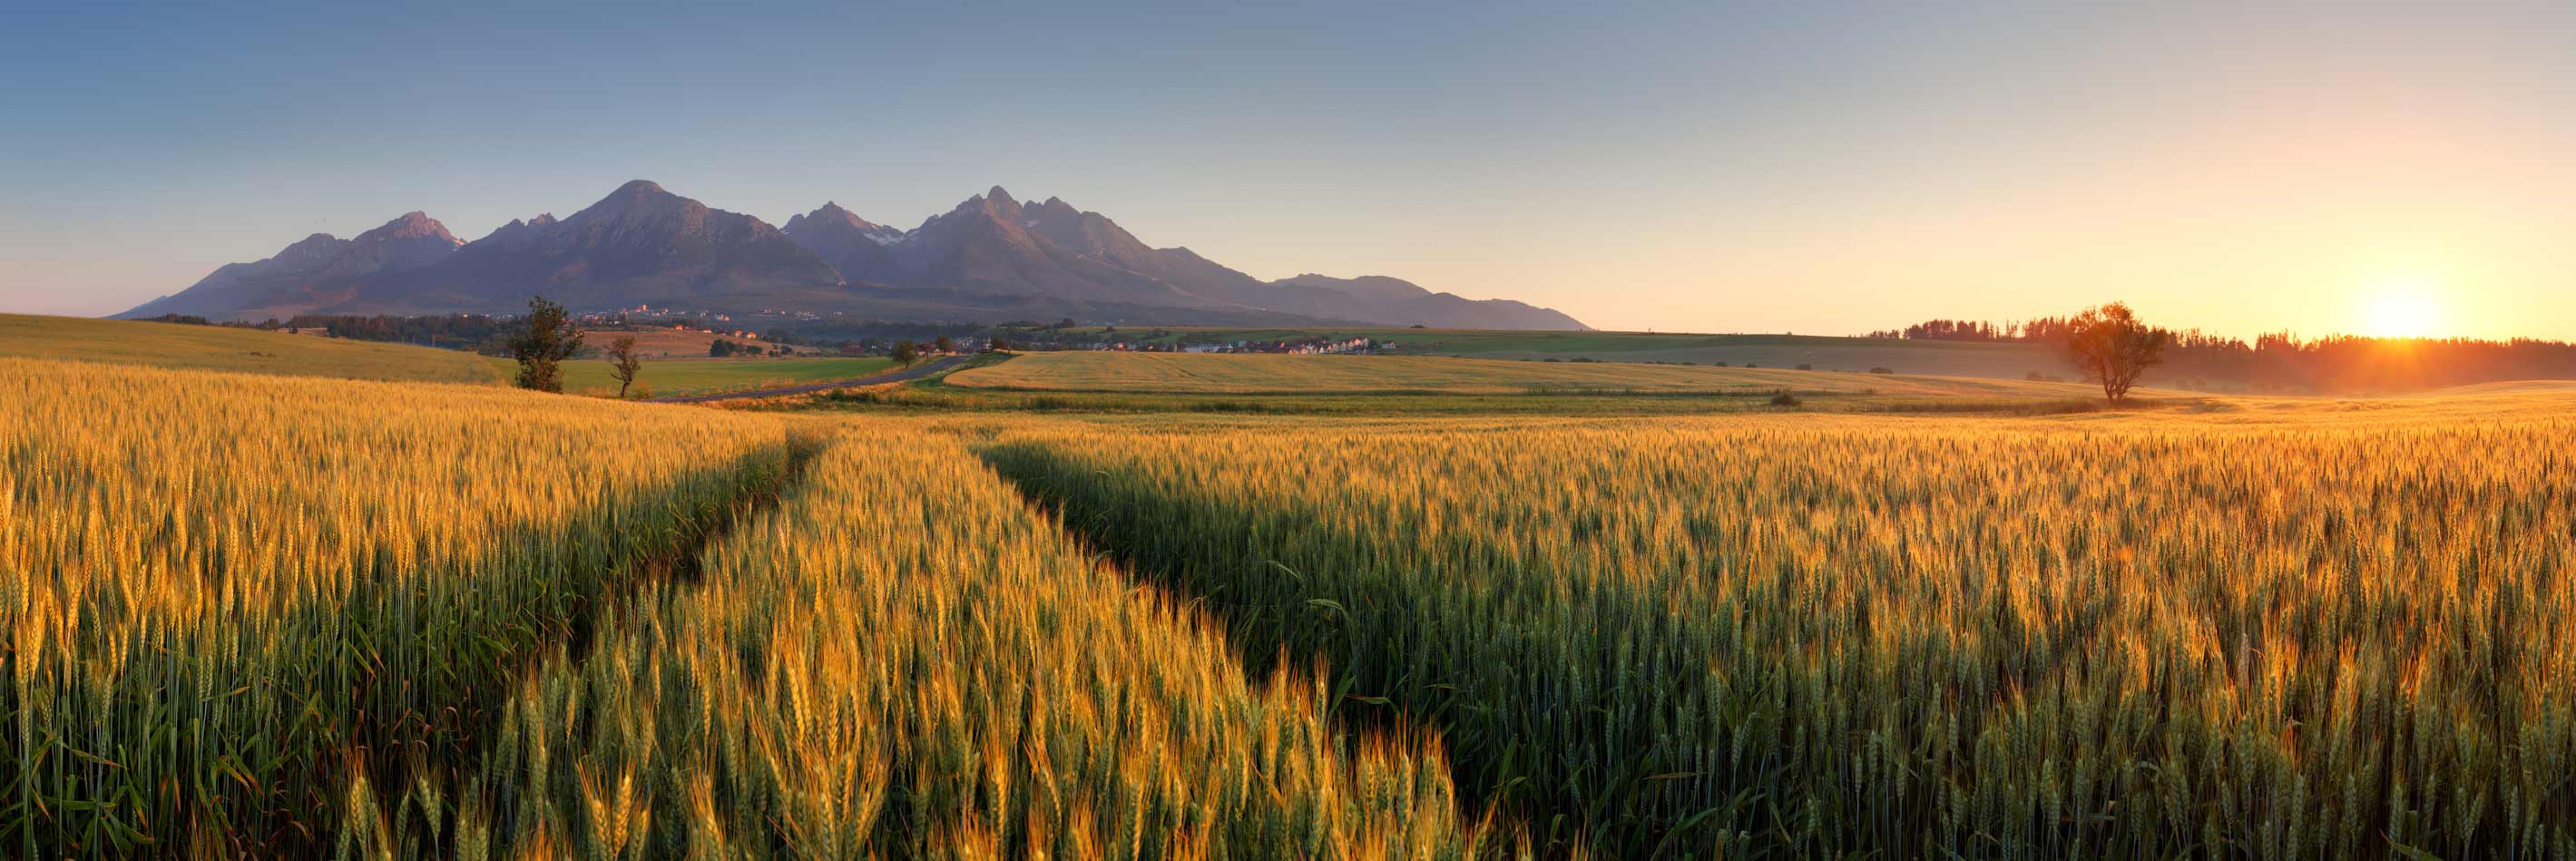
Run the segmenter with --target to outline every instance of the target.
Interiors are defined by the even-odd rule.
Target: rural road
[[[907,381],[920,378],[955,366],[964,362],[967,357],[951,356],[906,369],[853,379],[812,383],[785,387],[726,393],[652,398],[647,402],[660,403],[701,403],[813,393],[836,389]]]

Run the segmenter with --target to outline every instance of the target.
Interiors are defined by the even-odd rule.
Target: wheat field
[[[2565,388],[2530,386],[2385,400],[2222,399],[2161,411],[2031,417],[1802,414],[1592,419],[1525,416],[1367,419],[736,413],[451,385],[348,382],[0,358],[0,827],[17,856],[1416,858],[1565,857],[2568,857],[2576,854],[2576,425]]]
[[[661,410],[642,417],[610,404],[475,387],[361,383],[0,359],[0,621],[12,683],[0,694],[10,801],[0,812],[0,840],[30,856],[179,850],[236,855],[317,841],[342,793],[339,781],[371,750],[381,762],[470,744],[481,709],[500,700],[516,657],[582,623],[592,596],[621,587],[743,495],[782,479],[790,445],[782,423],[723,414]]]
[[[2459,416],[2448,405],[2305,414],[2293,425],[2187,420],[1946,421],[1813,416],[1605,423],[1414,424],[1363,428],[1252,426],[1206,431],[1019,429],[984,447],[988,458],[1083,532],[1168,588],[1204,598],[1246,654],[1323,657],[1349,695],[1440,729],[1457,764],[1460,791],[1528,821],[1544,846],[1630,857],[1721,854],[1950,856],[2565,857],[2576,844],[2576,428],[2559,400]]]
[[[910,427],[925,443],[875,440],[823,423],[458,387],[376,386],[0,359],[0,593],[11,685],[0,693],[9,774],[0,837],[27,856],[328,854],[355,857],[808,857],[1061,855],[1067,857],[1471,857],[1496,829],[1464,818],[1436,737],[1399,726],[1355,733],[1336,726],[1314,667],[1249,677],[1198,613],[1131,584],[1074,543],[932,422]]]
[[[350,809],[379,817],[343,831],[349,853],[468,857],[540,847],[591,857],[1259,857],[1468,858],[1486,829],[1461,822],[1441,749],[1429,735],[1398,730],[1352,737],[1330,725],[1318,676],[1298,670],[1249,679],[1196,612],[1131,586],[1035,513],[958,444],[933,438],[916,445],[834,439],[785,503],[707,549],[696,585],[650,588],[618,613],[584,661],[557,654],[527,680],[507,711],[496,746],[480,763],[454,773],[431,768],[404,785],[356,791]]]

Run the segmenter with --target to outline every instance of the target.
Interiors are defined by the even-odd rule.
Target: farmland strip
[[[1751,853],[2087,857],[2236,851],[2258,856],[2382,857],[2412,848],[2446,856],[2557,852],[2576,844],[2576,673],[2576,544],[2570,422],[2450,422],[2353,430],[1950,428],[1854,420],[1823,426],[1668,422],[1456,432],[1420,425],[1358,430],[1277,427],[1110,436],[1062,426],[1013,427],[983,456],[1072,527],[1149,579],[1205,600],[1244,651],[1329,659],[1347,709],[1383,702],[1443,730],[1465,791],[1526,814],[1550,845],[1628,857]]]
[[[0,360],[0,621],[11,682],[0,694],[0,759],[13,765],[0,792],[0,838],[31,857],[307,854],[326,836],[353,771],[459,756],[481,742],[487,714],[514,668],[581,630],[597,599],[649,574],[784,480],[794,455],[780,423],[571,401],[532,411],[534,395],[475,389],[316,382]],[[647,438],[687,448],[645,448]]]
[[[894,434],[881,444],[847,437],[817,459],[810,479],[782,505],[707,549],[698,582],[657,584],[623,607],[587,660],[556,658],[528,677],[507,710],[493,754],[467,770],[423,769],[406,782],[353,786],[342,853],[462,857],[549,850],[603,857],[1468,857],[1483,830],[1461,822],[1437,741],[1415,732],[1374,733],[1354,739],[1331,728],[1316,676],[1290,671],[1252,682],[1198,616],[1100,566],[955,443],[929,434]]]

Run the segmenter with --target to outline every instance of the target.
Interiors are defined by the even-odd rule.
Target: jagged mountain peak
[[[1501,300],[1470,301],[1389,278],[1336,279],[1310,275],[1267,283],[1181,248],[1153,249],[1101,213],[1082,210],[1056,196],[1025,203],[997,184],[907,232],[867,221],[834,201],[788,219],[783,230],[752,216],[720,210],[639,178],[560,221],[549,214],[510,222],[482,239],[462,244],[426,213],[408,213],[349,241],[318,233],[256,264],[228,264],[186,290],[127,312],[132,316],[185,313],[237,318],[298,313],[428,313],[509,311],[539,292],[580,309],[628,307],[637,302],[741,313],[786,309],[938,319],[1100,314],[1204,322],[1425,324],[1477,328],[1582,328],[1580,323],[1555,312]]]
[[[637,213],[659,213],[677,210],[703,209],[704,205],[692,199],[669,192],[657,183],[640,179],[627,182],[593,204],[574,214],[574,219],[611,217]]]
[[[1024,211],[1033,217],[1044,218],[1078,218],[1085,215],[1097,215],[1092,213],[1084,213],[1057,197],[1049,197],[1044,202],[1024,205]]]
[[[893,230],[885,226],[871,222],[834,202],[829,201],[809,213],[791,216],[782,227],[790,233],[817,228],[823,225],[854,228],[860,231],[873,234]]]
[[[355,241],[364,242],[403,239],[439,239],[450,245],[462,245],[462,241],[453,235],[442,223],[420,211],[412,211],[357,236]]]
[[[556,220],[549,212],[529,219],[514,219],[502,225],[476,242],[484,242],[511,236],[526,234],[537,228],[555,224]]]
[[[303,264],[324,260],[338,253],[339,248],[349,243],[329,233],[317,232],[285,247],[266,261],[278,264]]]

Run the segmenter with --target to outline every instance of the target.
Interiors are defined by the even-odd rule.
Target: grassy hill
[[[948,386],[1033,391],[1193,394],[1370,394],[1753,393],[1787,389],[1803,393],[1911,395],[2026,395],[2060,397],[2084,394],[2082,388],[2059,384],[1824,371],[1593,362],[1548,362],[1413,356],[1145,353],[1090,351],[1029,353],[999,364],[961,371],[947,377]]]
[[[893,368],[893,360],[886,358],[700,358],[646,360],[630,396],[646,394],[661,396],[715,393],[865,377]],[[607,360],[583,359],[562,362],[565,393],[608,396],[616,394],[619,383],[610,376],[610,364]],[[516,372],[516,363],[506,358],[489,358],[493,368],[506,378]]]
[[[585,348],[603,350],[618,337],[636,338],[638,353],[648,358],[705,358],[710,356],[710,347],[716,340],[725,340],[766,349],[783,346],[760,340],[698,331],[655,326],[640,326],[630,329],[593,329],[584,331]],[[800,355],[821,355],[827,352],[816,347],[790,347]]]
[[[355,379],[495,384],[505,379],[484,358],[469,353],[398,344],[350,340],[239,328],[63,317],[0,314],[0,356],[68,360],[204,370]]]

